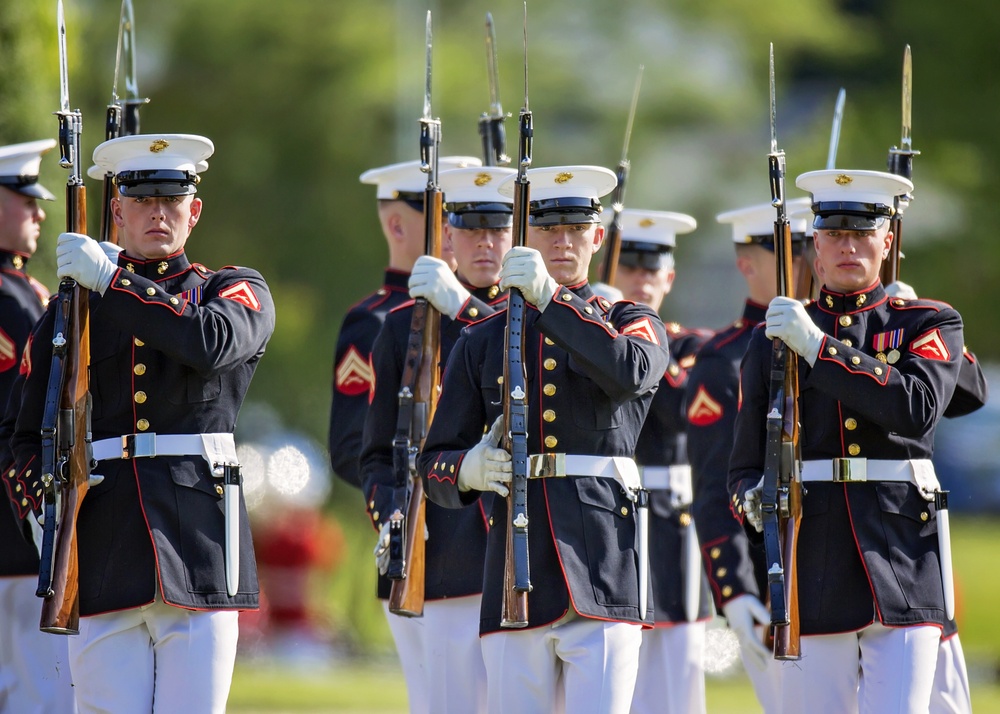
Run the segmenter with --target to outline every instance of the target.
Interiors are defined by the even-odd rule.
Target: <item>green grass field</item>
[[[345,641],[355,650],[364,649],[378,654],[338,659],[329,666],[292,667],[245,660],[238,663],[229,702],[230,712],[245,714],[307,713],[380,714],[406,711],[406,693],[399,667],[391,652],[391,642],[379,607],[372,596],[363,601],[356,584],[342,582],[350,570],[348,561],[330,585],[332,621],[353,623]],[[996,595],[1000,588],[1000,570],[996,569],[997,549],[1000,544],[1000,518],[965,518],[953,518],[952,528],[961,636],[973,683],[973,703],[977,713],[1000,712],[1000,614],[996,607]],[[750,686],[742,672],[723,678],[709,677],[707,681],[708,711],[712,714],[745,714],[759,711]],[[370,558],[370,545],[349,546],[348,560]],[[366,582],[368,594],[374,592],[373,579]]]

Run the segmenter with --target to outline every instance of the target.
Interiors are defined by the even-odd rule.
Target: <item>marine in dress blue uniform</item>
[[[633,457],[643,421],[668,362],[667,336],[655,310],[629,302],[611,303],[593,294],[587,282],[587,269],[605,234],[598,222],[599,199],[615,187],[614,173],[599,167],[570,166],[528,170],[531,195],[527,247],[513,248],[505,257],[499,286],[519,288],[526,298],[524,355],[528,392],[528,450],[538,468],[564,454],[567,478],[533,478],[528,485],[529,546],[532,590],[528,595],[528,627],[520,630],[502,630],[501,614],[507,511],[504,499],[494,498],[487,545],[480,630],[487,671],[489,711],[551,712],[562,699],[567,711],[627,712],[633,693],[642,625],[652,623],[639,612],[639,579],[634,488],[623,484],[638,483]],[[505,495],[510,476],[509,453],[498,449],[506,312],[499,312],[465,329],[449,359],[437,412],[418,463],[430,500],[449,508],[465,507],[489,489]],[[513,193],[513,179],[507,179],[506,190]]]
[[[486,674],[478,639],[478,626],[491,492],[462,509],[448,509],[429,501],[426,505],[425,603],[422,620],[414,625],[405,617],[386,612],[407,681],[410,713],[426,712],[467,714],[485,709]],[[425,298],[441,313],[440,364],[432,367],[442,370],[462,328],[503,308],[507,298],[497,285],[502,257],[511,247],[512,200],[499,194],[496,186],[515,171],[506,168],[484,167],[441,171],[438,182],[446,198],[447,225],[443,226],[443,242],[449,246],[457,264],[457,276],[443,260],[427,255],[417,259],[410,280],[412,296]],[[412,300],[389,312],[372,351],[375,387],[365,421],[361,469],[369,517],[379,536],[376,555],[379,566],[378,598],[387,600],[392,582],[384,575],[388,560],[389,519],[392,513],[395,482],[392,445],[396,430],[400,388],[413,311]],[[464,672],[456,682],[455,671]]]
[[[83,500],[77,524],[79,551],[80,635],[69,639],[71,670],[81,711],[152,711],[154,707],[174,711],[224,711],[236,652],[238,610],[258,607],[258,586],[250,528],[241,492],[230,513],[224,507],[226,492],[215,463],[236,463],[232,433],[245,393],[275,325],[274,305],[263,277],[251,268],[227,267],[217,271],[190,262],[183,248],[201,213],[196,166],[213,153],[211,141],[192,134],[126,136],[98,145],[93,157],[99,167],[114,174],[118,193],[111,208],[124,249],[113,263],[95,241],[78,233],[61,234],[57,254],[60,276],[72,277],[90,292],[91,379],[93,450],[102,483],[92,486]],[[51,352],[53,310],[48,311],[35,332],[14,440],[17,480],[28,499],[20,515],[29,518],[39,511],[40,426]],[[227,520],[238,519],[238,550],[225,547]],[[238,583],[226,583],[238,562]]]
[[[744,515],[751,537],[755,537],[764,449],[770,366],[770,339],[780,337],[799,358],[802,470],[805,491],[797,560],[803,657],[782,667],[783,705],[801,710],[817,700],[838,711],[926,711],[930,699],[940,637],[950,594],[946,536],[941,526],[945,509],[931,462],[934,430],[953,396],[961,368],[963,336],[961,316],[951,307],[937,301],[887,297],[877,275],[892,239],[887,225],[896,197],[913,189],[908,180],[880,172],[837,170],[805,173],[795,183],[813,195],[814,243],[824,285],[818,300],[806,307],[788,298],[775,298],[768,307],[766,330],[756,329],[743,362],[741,382],[743,401],[737,420],[729,481],[736,511]]]
[[[643,485],[649,492],[649,539],[648,546],[654,628],[644,631],[632,711],[637,713],[657,710],[669,713],[694,714],[706,709],[704,671],[706,623],[712,612],[691,511],[692,494],[691,473],[686,454],[684,391],[688,369],[694,364],[696,351],[710,334],[669,322],[665,326],[669,341],[670,360],[640,433],[635,455],[641,471]],[[621,212],[622,240],[615,285],[626,299],[659,310],[674,281],[676,236],[693,231],[697,225],[694,217],[672,212],[626,209]]]
[[[0,415],[4,416],[0,430],[0,467],[6,492],[13,503],[24,499],[13,477],[16,472],[8,442],[13,430],[20,401],[22,359],[32,328],[43,313],[49,297],[47,288],[27,273],[27,263],[36,251],[41,225],[46,215],[38,201],[54,199],[54,195],[37,181],[42,155],[56,146],[55,140],[47,139],[0,147]],[[0,711],[22,712],[75,711],[68,669],[68,650],[65,638],[53,637],[40,632],[37,626],[40,600],[34,595],[39,567],[38,552],[29,535],[22,533],[22,523],[12,508],[0,507],[0,618]],[[5,415],[2,410],[9,401],[12,406]]]
[[[764,320],[767,303],[777,294],[773,236],[774,208],[769,202],[735,209],[718,215],[716,220],[731,227],[738,271],[747,284],[748,295],[740,318],[718,332],[700,348],[686,384],[687,446],[694,482],[694,513],[706,571],[717,611],[723,614],[740,642],[740,654],[758,700],[766,713],[779,712],[778,667],[763,644],[760,623],[769,621],[769,614],[760,602],[766,581],[755,576],[755,571],[763,578],[763,552],[758,543],[749,541],[739,522],[733,516],[726,484],[730,454],[733,444],[733,427],[739,406],[739,366],[755,326]],[[802,267],[800,256],[807,226],[806,218],[790,216],[796,272]],[[800,207],[808,211],[811,202],[807,197],[789,200],[790,212]]]
[[[359,177],[362,183],[375,185],[380,224],[389,250],[389,260],[381,287],[352,306],[345,315],[339,330],[333,363],[332,392],[328,445],[333,471],[345,482],[360,489],[362,485],[359,466],[364,421],[374,383],[371,353],[375,340],[388,312],[410,299],[406,286],[415,260],[424,252],[423,195],[428,176],[420,171],[420,161],[409,161],[368,170]],[[439,158],[439,170],[478,166],[482,163],[476,157],[453,156]]]

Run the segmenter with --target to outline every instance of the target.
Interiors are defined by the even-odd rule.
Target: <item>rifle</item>
[[[390,613],[417,618],[423,614],[425,583],[425,519],[426,501],[422,482],[416,470],[415,459],[433,416],[438,394],[440,350],[440,313],[423,298],[417,298],[414,304],[399,397],[397,428],[393,444],[393,462],[396,479],[393,512],[390,518],[390,560],[387,575],[392,580],[389,603]],[[424,197],[425,253],[440,258],[443,194],[438,183],[438,153],[441,137],[440,119],[431,119],[432,35],[430,10],[426,22],[426,82],[420,140],[420,167],[428,176]]]
[[[776,337],[772,344],[771,379],[769,395],[770,408],[766,423],[767,437],[762,490],[762,517],[771,619],[774,630],[774,657],[780,660],[800,659],[798,596],[796,563],[798,534],[801,518],[801,477],[800,472],[797,357]],[[775,122],[776,114],[773,43],[770,50],[770,130],[769,176],[772,202],[776,210],[774,233],[778,295],[790,297],[792,286],[792,260],[790,226],[787,218],[784,193],[785,153],[777,148]]]
[[[525,366],[523,361],[525,300],[520,290],[511,287],[509,291],[504,351],[506,356],[503,373],[503,436],[501,446],[512,454],[512,477],[510,491],[506,498],[508,526],[506,534],[504,582],[501,627],[515,629],[528,626],[528,594],[531,590],[528,539],[527,487],[528,478],[527,415],[528,401]],[[527,10],[525,1],[523,34],[524,56],[524,102],[519,115],[518,152],[518,170],[514,185],[512,234],[514,246],[524,246],[526,242],[529,210],[530,182],[526,174],[532,159],[533,122],[528,99],[527,36]]]
[[[906,44],[904,52],[902,84],[902,125],[900,147],[892,146],[889,151],[887,165],[890,172],[912,181],[913,157],[921,153],[912,149],[911,128],[912,84],[912,63],[910,46]],[[890,230],[894,236],[887,259],[883,261],[880,277],[884,286],[899,280],[899,264],[903,255],[901,251],[902,221],[903,214],[913,197],[908,194],[897,198],[895,215],[890,219]]]
[[[121,11],[111,100],[107,107],[105,131],[105,141],[139,133],[139,107],[148,102],[149,98],[139,98],[136,78],[134,14],[131,0],[123,0]],[[117,230],[111,215],[111,199],[115,196],[114,173],[106,172],[103,178],[101,224],[101,240],[117,244]],[[125,61],[125,88],[126,96],[123,100],[118,96],[119,72],[124,55]]]
[[[44,525],[37,595],[43,598],[40,625],[41,631],[58,634],[79,634],[79,605],[76,524],[81,504],[87,492],[92,459],[90,424],[89,363],[89,292],[71,279],[64,278],[59,285],[53,333],[53,357],[50,369],[42,426],[42,470]],[[58,0],[57,11],[59,30],[61,101],[59,116],[60,165],[70,170],[66,194],[66,231],[86,233],[85,189],[80,169],[80,140],[82,121],[80,110],[71,111],[69,100],[65,24],[62,0]]]
[[[506,138],[504,124],[505,116],[499,98],[499,83],[495,32],[491,13],[487,13],[485,23],[488,79],[490,99],[489,109],[480,116],[478,127],[482,142],[484,166],[505,166],[510,163],[510,157],[506,155]]]
[[[601,267],[601,282],[610,286],[614,286],[620,253],[622,229],[621,214],[624,209],[625,188],[630,168],[630,163],[627,157],[631,134],[636,111],[644,66],[640,64],[636,80],[627,123],[622,155],[616,171],[617,182],[612,199],[613,214],[606,241],[606,250],[604,260]]]

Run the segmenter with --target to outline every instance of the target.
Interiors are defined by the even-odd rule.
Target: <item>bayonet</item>
[[[616,278],[617,266],[620,254],[622,229],[621,220],[621,213],[624,209],[625,192],[630,168],[630,162],[628,158],[628,152],[632,130],[636,113],[644,66],[640,65],[638,70],[628,116],[621,160],[618,165],[616,173],[617,182],[612,199],[613,214],[606,242],[606,250],[600,273],[601,283],[613,287]]]
[[[124,123],[119,135],[129,136],[139,134],[139,107],[149,102],[149,98],[141,98],[138,91],[137,80],[134,12],[131,0],[123,0],[121,9],[112,96],[112,103],[121,105],[124,115]],[[120,70],[124,62],[124,73],[125,97],[121,98],[118,93]]]
[[[436,188],[438,167],[437,149],[440,143],[440,120],[432,118],[431,92],[432,88],[432,20],[431,11],[427,11],[425,34],[426,57],[425,86],[423,109],[423,114],[420,120],[421,126],[420,153],[421,170],[428,174],[428,189]]]
[[[483,146],[484,166],[507,165],[511,160],[505,151],[506,145],[504,123],[505,117],[499,97],[499,84],[496,39],[492,16],[487,12],[485,24],[485,35],[489,92],[489,110],[481,115],[479,122],[479,130]]]
[[[831,170],[835,168],[841,130],[843,114],[846,98],[846,90],[842,87],[838,92],[832,124],[826,169]]]
[[[900,145],[891,147],[889,152],[888,167],[890,172],[908,179],[912,179],[912,163],[913,157],[921,153],[912,148],[911,125],[912,95],[912,61],[910,45],[906,45],[904,52],[902,80],[902,120]],[[901,211],[909,201],[911,197],[907,196]]]
[[[431,114],[432,65],[432,20],[431,11],[428,10],[426,18],[425,35],[425,64],[426,68],[425,79],[425,87],[423,113],[423,120],[431,120]]]
[[[58,0],[57,7],[58,40],[60,75],[60,109],[55,113],[59,119],[60,167],[71,170],[71,180],[79,180],[82,184],[77,158],[78,143],[74,139],[80,135],[78,131],[81,119],[80,111],[73,112],[70,108],[68,66],[66,46],[66,26],[62,0]]]

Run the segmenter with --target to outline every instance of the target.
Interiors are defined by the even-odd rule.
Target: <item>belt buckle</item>
[[[529,457],[529,479],[560,477],[566,477],[565,460],[565,453],[553,453],[534,454]]]
[[[155,439],[155,433],[143,433],[141,434],[130,434],[122,436],[122,459],[129,459],[151,457],[156,456]]]
[[[862,457],[853,458],[847,457],[837,457],[832,460],[832,478],[833,482],[847,483],[848,482],[863,482],[867,481],[867,459]]]

